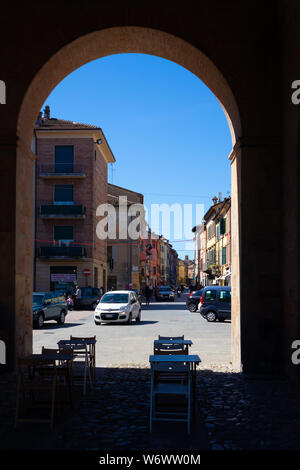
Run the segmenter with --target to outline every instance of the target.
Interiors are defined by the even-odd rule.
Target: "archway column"
[[[281,172],[279,146],[275,139],[260,137],[240,138],[230,156],[232,167],[232,263],[233,268],[232,289],[233,302],[232,309],[232,353],[234,365],[246,373],[265,374],[277,374],[282,372],[283,353],[282,344],[282,334],[283,320],[280,289],[281,283],[281,206],[278,197],[281,187],[280,178]]]
[[[17,357],[21,357],[32,352],[32,284],[33,262],[33,222],[34,208],[33,204],[34,172],[34,155],[29,148],[24,146],[14,138],[0,138],[0,151],[1,165],[0,169],[1,189],[0,208],[1,212],[0,225],[0,282],[1,286],[0,293],[0,324],[1,338],[6,344],[6,365],[1,365],[1,369],[5,368],[11,370],[15,369]]]

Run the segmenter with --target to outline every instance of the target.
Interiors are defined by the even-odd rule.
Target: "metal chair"
[[[159,344],[161,345],[154,346],[154,355],[187,355],[189,352],[188,347],[187,345],[171,344]]]
[[[56,372],[59,384],[61,378],[66,383],[69,391],[69,402],[72,407],[73,403],[73,389],[72,385],[73,385],[72,381],[73,369],[72,365],[73,363],[73,348],[68,349],[68,348],[59,349],[45,348],[43,345],[42,350],[42,355],[54,355],[58,357],[58,364],[56,364]],[[60,359],[59,356],[70,356],[70,360]],[[39,372],[43,374],[43,371]]]
[[[184,340],[184,335],[180,336],[164,336],[158,335],[158,339],[161,340]]]
[[[15,425],[16,429],[18,422],[29,422],[50,423],[51,428],[53,427],[55,402],[56,398],[57,382],[56,365],[55,360],[45,360],[30,357],[28,358],[19,359],[18,364],[18,380],[16,404]],[[20,417],[21,397],[23,398],[23,409],[27,411],[30,409],[45,407],[50,406],[50,418]],[[50,401],[44,402],[46,401],[36,400],[44,394],[49,394],[50,391]]]
[[[190,365],[186,363],[184,364],[172,363],[171,361],[162,363],[151,363],[151,382],[150,405],[150,432],[152,432],[152,421],[182,421],[187,422],[187,428],[188,434],[190,434],[191,420],[191,374]],[[183,398],[183,403],[180,404],[181,408],[177,409],[179,404],[174,398]],[[159,409],[158,399],[165,398],[165,403],[160,403],[161,407]]]
[[[89,359],[89,363],[91,371],[91,375],[93,379],[94,383],[95,381],[96,367],[96,354],[95,343],[87,345],[88,349]],[[71,335],[69,340],[74,340],[87,341],[92,340],[96,342],[96,334],[92,337],[76,337]]]
[[[90,366],[89,361],[89,355],[86,343],[77,341],[73,339],[74,340],[60,340],[58,343],[59,349],[73,349],[73,371],[77,365],[82,364],[83,366],[83,375],[79,375],[75,376],[73,373],[73,379],[83,378],[83,393],[85,396],[86,390],[87,375],[88,374],[90,387],[93,388],[93,384],[92,383]]]

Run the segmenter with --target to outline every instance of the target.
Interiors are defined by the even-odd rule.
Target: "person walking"
[[[149,305],[150,303],[151,291],[148,285],[146,285],[144,294],[145,296],[146,301],[146,305]]]
[[[77,284],[75,287],[75,303],[74,307],[78,309],[80,307],[81,297],[81,290],[79,286]]]

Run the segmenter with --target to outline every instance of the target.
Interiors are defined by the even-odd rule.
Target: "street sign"
[[[92,273],[91,272],[90,269],[86,268],[83,270],[83,275],[88,276]]]

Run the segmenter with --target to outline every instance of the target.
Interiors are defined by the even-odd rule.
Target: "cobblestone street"
[[[14,420],[16,379],[15,375],[4,375],[0,376],[1,388],[1,449],[72,449],[95,450],[197,450],[210,449],[214,450],[231,449],[300,449],[300,413],[298,405],[300,386],[293,386],[285,381],[278,381],[251,379],[233,371],[227,366],[219,364],[200,366],[197,375],[198,410],[191,436],[186,434],[186,426],[182,423],[155,423],[152,434],[149,433],[149,407],[150,373],[148,365],[144,364],[128,367],[120,364],[119,368],[97,369],[96,386],[83,397],[81,387],[77,387],[74,408],[65,408],[61,415],[56,416],[54,429],[51,431],[48,425],[21,423],[15,431],[13,427]]]

